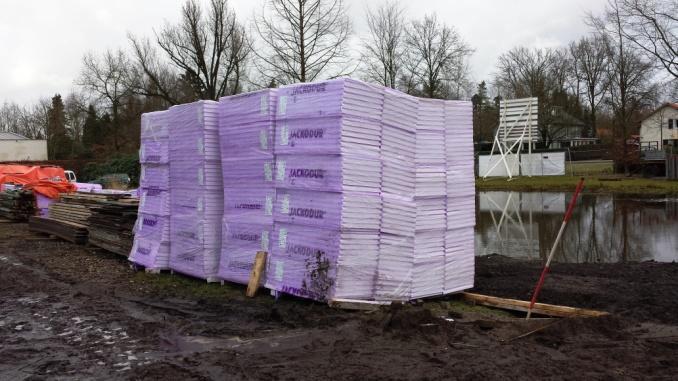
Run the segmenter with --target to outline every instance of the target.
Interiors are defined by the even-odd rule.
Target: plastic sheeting
[[[150,270],[169,270],[170,241],[170,195],[169,172],[169,111],[159,111],[143,114],[141,118],[141,139],[139,156],[141,165],[140,186],[137,192],[139,199],[139,211],[137,221],[135,225],[135,238],[129,260]]]
[[[170,246],[169,266],[171,270],[211,281],[216,281],[221,247],[221,226],[223,215],[223,182],[218,130],[219,130],[217,101],[200,101],[171,107],[169,111],[169,175],[170,197],[170,230],[172,239]]]
[[[216,107],[212,101],[171,107],[166,128],[151,114],[142,130],[143,163],[140,213],[135,251],[168,255],[170,269],[198,277],[247,284],[257,250],[270,253],[262,282],[272,290],[321,301],[334,299],[407,300],[461,290],[473,286],[475,202],[471,106],[469,102],[426,100],[346,78],[317,83],[293,85],[222,98]]]

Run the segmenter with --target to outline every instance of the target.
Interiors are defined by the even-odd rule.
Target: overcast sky
[[[51,96],[57,93],[65,94],[75,88],[74,82],[80,72],[82,55],[89,50],[97,52],[110,48],[127,47],[126,35],[128,31],[138,35],[150,35],[166,21],[175,22],[178,18],[183,0],[0,0],[0,102],[13,101],[23,104],[33,102],[42,96]],[[558,47],[589,32],[582,20],[587,11],[600,12],[607,0],[402,0],[409,18],[420,18],[425,14],[435,12],[441,20],[455,27],[476,51],[471,60],[473,79],[477,81],[490,78],[498,55],[514,46],[521,45],[532,47]],[[357,37],[366,31],[364,11],[367,4],[376,6],[378,0],[346,0]],[[263,0],[229,0],[241,21],[250,22],[254,11],[260,11]]]

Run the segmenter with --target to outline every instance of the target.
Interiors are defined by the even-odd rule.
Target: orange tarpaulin
[[[66,193],[75,192],[77,189],[75,185],[70,183],[66,180],[65,174],[63,168],[47,166],[35,166],[11,165],[0,165],[0,184],[13,183],[23,185],[25,189],[31,189],[38,193],[50,198],[57,198],[60,193]]]

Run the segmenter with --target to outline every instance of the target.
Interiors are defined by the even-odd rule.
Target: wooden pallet
[[[330,307],[349,310],[375,311],[383,307],[391,305],[391,301],[371,301],[348,299],[334,299],[328,302]]]

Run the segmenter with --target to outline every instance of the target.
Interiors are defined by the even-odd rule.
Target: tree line
[[[678,73],[676,55],[676,0],[610,0],[603,15],[587,15],[591,34],[561,49],[534,49],[516,47],[500,55],[494,77],[475,85],[471,78],[469,60],[474,50],[454,27],[439,20],[435,13],[416,19],[408,18],[404,4],[390,0],[366,7],[367,33],[360,37],[359,51],[350,43],[354,35],[344,0],[267,0],[251,20],[242,20],[228,5],[227,0],[187,0],[182,7],[178,23],[166,23],[149,36],[128,35],[128,46],[84,54],[76,92],[39,101],[29,107],[6,102],[0,109],[0,127],[33,138],[47,138],[51,158],[96,158],[118,153],[133,153],[139,148],[139,114],[199,99],[213,99],[255,89],[351,75],[420,97],[473,100],[476,141],[489,140],[497,123],[498,101],[503,98],[537,96],[540,100],[540,134],[547,145],[559,136],[554,121],[563,113],[586,122],[586,136],[596,136],[601,119],[612,124],[620,136],[626,136],[641,111],[656,101],[660,92],[658,72],[675,79]]]
[[[542,144],[547,147],[567,133],[565,129],[572,125],[581,125],[580,137],[599,137],[613,148],[622,150],[616,154],[626,166],[628,154],[626,140],[632,134],[637,133],[641,119],[664,99],[670,100],[678,96],[678,0],[609,0],[602,14],[587,14],[584,19],[588,27],[586,35],[561,48],[537,48],[515,47],[499,56],[492,84],[496,97],[489,96],[488,85],[482,81],[473,97],[475,134],[476,142],[491,141],[498,123],[500,99],[539,97],[539,132]]]

